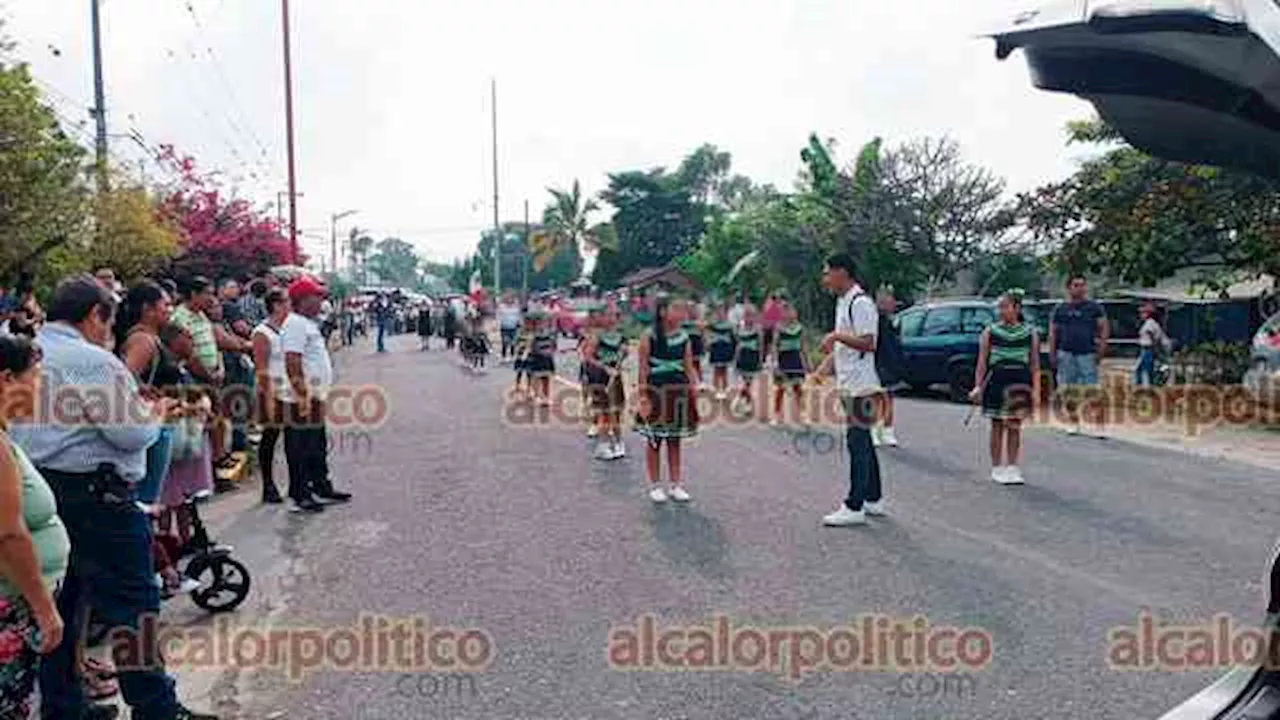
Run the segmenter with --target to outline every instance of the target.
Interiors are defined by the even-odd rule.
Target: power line
[[[186,0],[185,6],[198,31],[205,40],[205,49],[213,65],[216,74],[231,101],[232,107],[243,122],[247,116],[240,103],[234,89],[222,68],[222,64],[212,45],[208,40],[206,29],[196,12],[190,0]],[[271,157],[262,141],[253,129],[252,124],[247,122],[242,123],[248,128],[248,135],[252,144],[256,146],[263,161],[271,164]]]

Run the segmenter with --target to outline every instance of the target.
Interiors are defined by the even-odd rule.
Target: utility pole
[[[497,100],[496,85],[496,78],[491,81],[491,98],[493,145],[493,207],[495,240],[496,238],[494,265],[494,296],[495,302],[501,292],[501,274],[502,244],[503,238],[500,225],[498,162]]]
[[[94,71],[95,101],[94,113],[96,124],[96,157],[98,188],[100,192],[108,189],[108,144],[104,87],[100,13],[100,0],[91,0],[91,15]]]
[[[352,215],[359,211],[354,210],[351,210],[340,213],[331,214],[331,272],[336,274],[338,266],[337,244],[337,221]]]
[[[285,85],[286,123],[287,140],[290,232],[291,247],[294,265],[298,264],[300,259],[297,231],[297,207],[295,149],[293,107],[289,7],[288,0],[281,0],[282,9],[283,45]]]

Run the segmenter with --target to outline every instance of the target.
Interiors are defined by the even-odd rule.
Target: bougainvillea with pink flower
[[[184,248],[168,269],[176,276],[203,275],[214,279],[228,277],[245,278],[258,275],[274,266],[293,262],[291,243],[277,222],[245,200],[228,196],[211,175],[201,174],[193,157],[179,155],[171,146],[164,146],[160,158],[172,168],[179,179],[161,199],[160,208],[182,231]]]

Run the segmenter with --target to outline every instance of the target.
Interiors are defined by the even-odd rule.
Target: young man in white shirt
[[[323,285],[311,277],[303,277],[290,284],[288,292],[293,309],[282,329],[280,342],[285,355],[285,368],[288,379],[288,388],[281,398],[287,405],[284,440],[289,472],[289,494],[297,511],[315,512],[323,508],[319,501],[344,502],[351,499],[351,494],[334,490],[329,474],[327,431],[325,420],[327,394],[334,380],[330,355],[322,332],[317,321],[326,292]]]
[[[865,524],[867,515],[884,516],[880,469],[871,430],[876,420],[882,389],[876,368],[875,357],[879,320],[879,313],[874,299],[866,293],[856,279],[855,263],[849,255],[841,253],[828,258],[823,275],[823,286],[838,298],[834,331],[823,338],[822,349],[827,356],[819,370],[819,375],[824,376],[834,367],[838,389],[846,417],[846,441],[850,456],[850,489],[842,507],[822,519],[826,526],[849,526]]]

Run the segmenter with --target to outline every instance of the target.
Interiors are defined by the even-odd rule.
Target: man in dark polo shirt
[[[1082,275],[1072,275],[1067,282],[1067,301],[1054,310],[1050,326],[1049,353],[1056,364],[1058,387],[1068,393],[1065,404],[1068,422],[1068,434],[1078,434],[1082,432],[1079,413],[1079,396],[1085,389],[1099,386],[1099,363],[1106,353],[1109,336],[1109,324],[1102,305],[1088,298],[1088,283]],[[1092,426],[1088,432],[1099,438],[1105,437],[1104,422],[1104,406],[1099,402],[1091,402],[1086,405],[1086,419]]]

